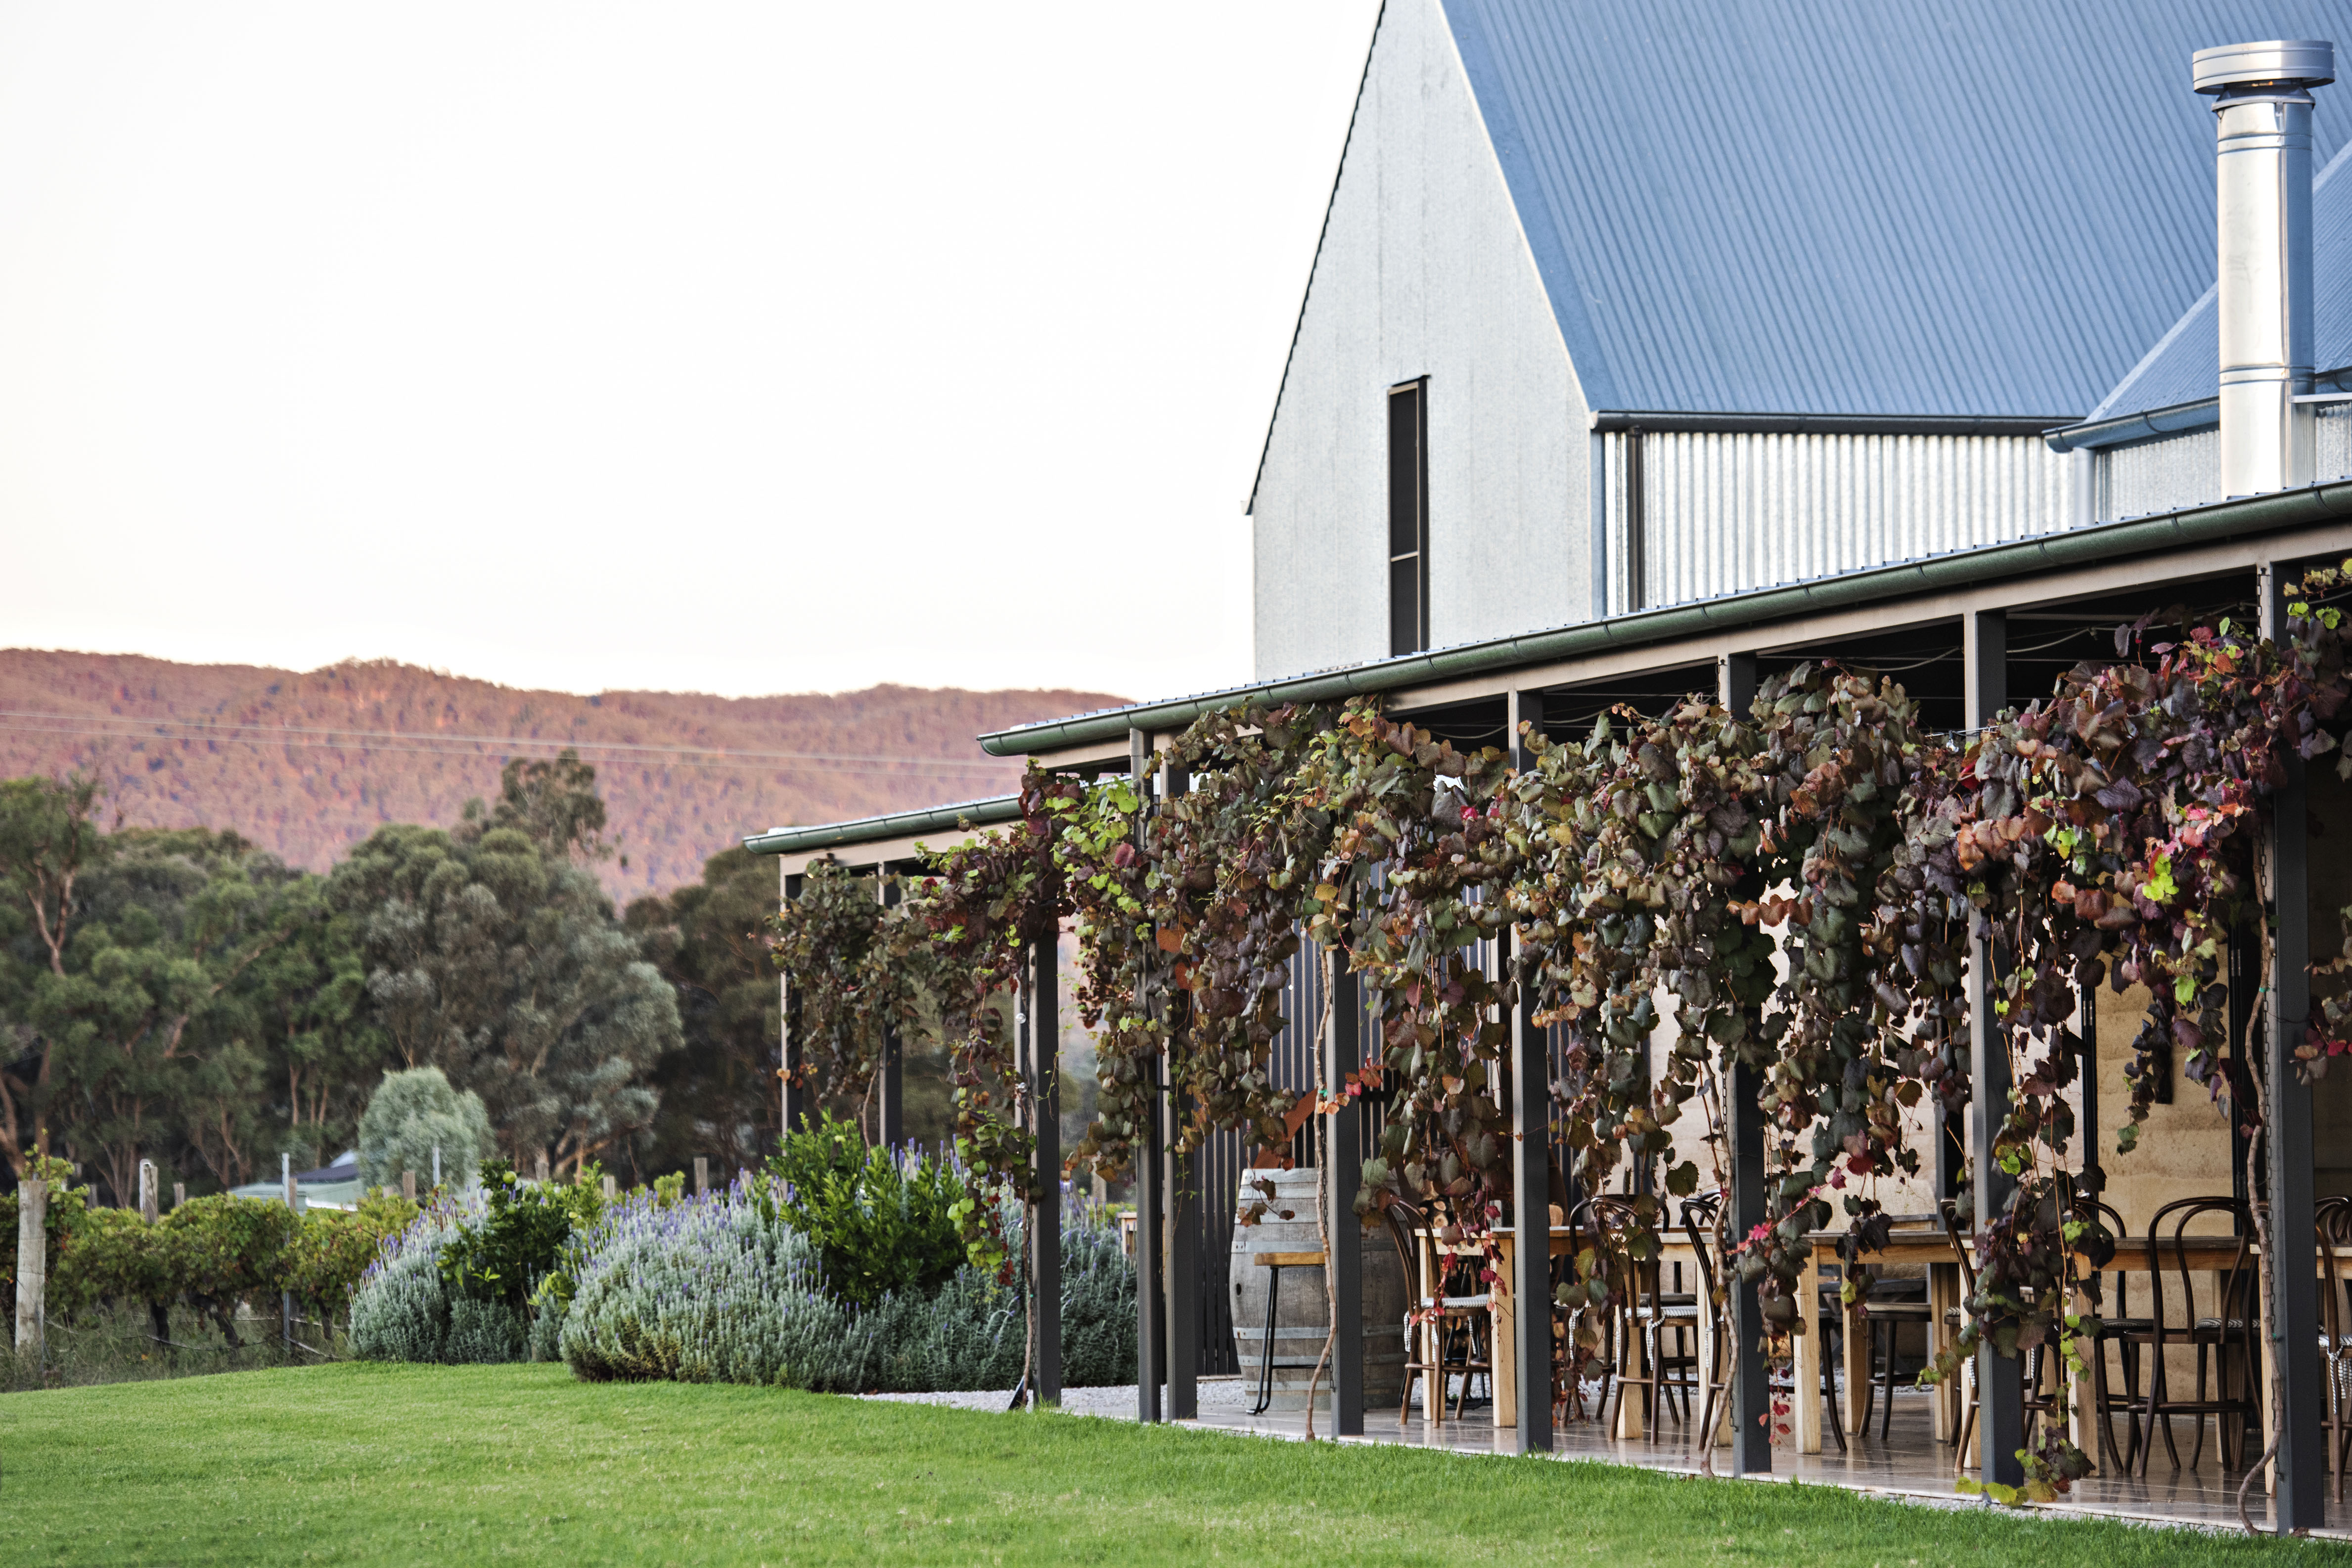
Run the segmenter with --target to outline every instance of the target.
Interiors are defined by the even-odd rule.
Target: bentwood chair
[[[2152,1431],[2139,1454],[2139,1473],[2145,1476],[2155,1426],[2161,1422],[2166,1448],[2176,1469],[2181,1467],[2170,1423],[2176,1415],[2195,1417],[2197,1437],[2188,1468],[2194,1469],[2201,1456],[2206,1416],[2213,1416],[2224,1469],[2242,1469],[2246,1431],[2260,1421],[2254,1388],[2255,1270],[2248,1239],[2252,1220],[2247,1204],[2233,1197],[2206,1197],[2178,1200],[2158,1209],[2149,1226],[2151,1325],[2144,1343],[2150,1348],[2148,1390],[2142,1407]],[[2197,1366],[2195,1396],[2187,1399],[2173,1396],[2166,1365],[2168,1348],[2194,1348]],[[2225,1217],[2232,1222],[2233,1237],[2191,1232],[2189,1227],[2210,1217]],[[2211,1273],[2210,1313],[2199,1312],[2193,1273]],[[2194,1258],[2191,1244],[2201,1239],[2221,1248]]]
[[[2049,1419],[2056,1408],[2054,1394],[2044,1385],[2063,1374],[2056,1357],[2039,1347],[2026,1352],[2021,1372],[2022,1382],[2021,1413],[2029,1424],[2036,1418]],[[1969,1444],[1975,1431],[1979,1406],[1976,1357],[1971,1356],[1959,1364],[1951,1441],[1956,1448],[1955,1471],[1963,1475],[1970,1467]],[[1978,1292],[1974,1264],[1968,1234],[1960,1227],[1958,1204],[1947,1199],[1938,1207],[1962,1274],[1962,1301],[1973,1300]],[[1956,1331],[1963,1327],[1965,1307],[1947,1310],[1946,1325]]]
[[[1845,1243],[1846,1267],[1854,1272],[1864,1290],[1858,1310],[1861,1332],[1868,1335],[1873,1356],[1857,1436],[1866,1436],[1873,1406],[1883,1392],[1885,1407],[1880,1418],[1882,1442],[1889,1437],[1898,1369],[1899,1332],[1904,1326],[1916,1324],[1924,1330],[1931,1320],[1932,1310],[1926,1298],[1926,1281],[1884,1280],[1877,1270],[1857,1262],[1851,1239]]]
[[[1735,1344],[1730,1329],[1728,1292],[1721,1285],[1728,1278],[1729,1254],[1722,1217],[1727,1211],[1719,1194],[1691,1198],[1683,1205],[1682,1225],[1699,1263],[1700,1310],[1707,1313],[1713,1330],[1707,1337],[1706,1364],[1700,1375],[1704,1391],[1695,1440],[1702,1445],[1712,1444],[1728,1405]]]
[[[1629,1388],[1638,1389],[1645,1436],[1654,1439],[1661,1413],[1672,1409],[1675,1391],[1684,1388],[1684,1374],[1696,1375],[1697,1299],[1696,1293],[1663,1291],[1659,1260],[1630,1257],[1618,1239],[1629,1234],[1638,1223],[1631,1198],[1599,1195],[1580,1207],[1574,1224],[1580,1242],[1589,1230],[1596,1250],[1617,1254],[1632,1287],[1615,1305],[1607,1333],[1620,1414]],[[1610,1416],[1606,1383],[1597,1414]],[[1675,1348],[1668,1350],[1668,1335],[1675,1336]],[[1682,1418],[1689,1416],[1686,1397]]]
[[[1435,1359],[1428,1359],[1427,1341],[1409,1320],[1405,1327],[1406,1358],[1399,1416],[1400,1427],[1406,1423],[1416,1377],[1422,1382],[1425,1416],[1432,1424],[1443,1424],[1450,1382],[1458,1375],[1461,1381],[1455,1399],[1455,1418],[1459,1421],[1474,1376],[1484,1373],[1492,1383],[1492,1357],[1486,1345],[1491,1296],[1485,1292],[1444,1295],[1443,1289],[1460,1262],[1432,1250],[1433,1265],[1424,1272],[1414,1232],[1423,1227],[1423,1217],[1403,1203],[1390,1203],[1382,1215],[1402,1263],[1413,1312],[1436,1305],[1427,1338],[1435,1342]]]
[[[2095,1333],[2091,1349],[2093,1384],[2089,1411],[2099,1422],[2098,1441],[2103,1457],[2117,1474],[2130,1474],[2140,1449],[2145,1403],[2139,1377],[2144,1351],[2153,1339],[2154,1319],[2130,1315],[2128,1271],[2114,1268],[2087,1273],[2084,1282],[2095,1312]],[[2079,1218],[2095,1218],[2116,1241],[2119,1252],[2134,1246],[2120,1214],[2109,1205],[2078,1195],[2074,1207]],[[2109,1382],[2107,1348],[2116,1347],[2123,1380],[2123,1390],[2118,1394]],[[2114,1437],[2114,1416],[2121,1412],[2129,1423],[2126,1447],[2118,1456]],[[2113,1301],[2108,1300],[2109,1281],[2112,1284]]]
[[[2347,1281],[2339,1276],[2339,1268],[2352,1260],[2352,1197],[2333,1197],[2320,1200],[2315,1207],[2316,1246],[2322,1268],[2320,1285],[2321,1318],[2320,1348],[2327,1383],[2326,1413],[2322,1424],[2329,1435],[2328,1454],[2336,1502],[2341,1503],[2348,1446],[2352,1446],[2352,1303],[2347,1301]]]

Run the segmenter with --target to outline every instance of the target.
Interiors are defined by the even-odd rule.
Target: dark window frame
[[[1423,651],[1430,646],[1430,606],[1427,406],[1428,376],[1392,385],[1388,391],[1389,653],[1393,656]]]

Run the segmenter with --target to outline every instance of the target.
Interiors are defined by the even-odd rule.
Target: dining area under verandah
[[[2221,1082],[2209,1087],[2176,1074],[2161,1084],[2129,1150],[2116,1148],[2129,1104],[2125,1072],[2143,1000],[2132,988],[2086,988],[2077,1025],[2093,1066],[2066,1093],[2077,1129],[2074,1198],[2084,1226],[2075,1259],[2088,1351],[2071,1371],[2053,1344],[2028,1347],[2018,1359],[2024,1431],[2057,1420],[2095,1468],[2052,1506],[2187,1524],[2239,1528],[2241,1505],[2261,1528],[2273,1490],[2255,1470],[2273,1438],[2253,1204],[2269,1185],[2228,1096],[2250,1092],[2244,1063],[2259,1044],[2259,1014],[2242,959]],[[1977,1285],[1965,1125],[1921,1106],[1916,1145],[1943,1151],[1933,1166],[1879,1184],[1887,1228],[1865,1252],[1844,1228],[1814,1232],[1800,1293],[1804,1321],[1767,1366],[1769,1475],[1948,1500],[1982,1481],[1977,1361],[1953,1356]],[[1729,1321],[1734,1247],[1721,1186],[1681,1197],[1657,1191],[1661,1223],[1637,1223],[1632,1190],[1572,1200],[1555,1162],[1546,1209],[1549,1299],[1536,1310],[1551,1339],[1549,1409],[1534,1413],[1553,1454],[1691,1473],[1732,1474],[1737,1341]],[[1397,1204],[1379,1218],[1412,1302],[1401,1378],[1387,1378],[1348,1438],[1484,1453],[1528,1453],[1519,1354],[1529,1341],[1513,1288],[1524,1229],[1507,1213],[1484,1235]],[[2318,1308],[2326,1533],[2352,1532],[2342,1492],[2352,1417],[2352,1073],[2314,1084],[2313,1253]],[[1634,1288],[1601,1308],[1563,1306],[1556,1298],[1579,1252],[1613,1247],[1649,1250],[1626,1263]],[[1199,1425],[1290,1437],[1307,1433],[1299,1398],[1282,1410],[1265,1398],[1202,1406]],[[1692,1154],[1704,1170],[1727,1131],[1712,1092],[1695,1103],[1661,1169]],[[2352,887],[2352,842],[2311,844],[2315,883]],[[1272,1385],[1266,1336],[1244,1337],[1241,1383]],[[1317,1436],[1334,1433],[1339,1404],[1328,1375],[1318,1386]],[[2344,788],[2331,780],[2315,793],[2331,816]],[[1308,1273],[1291,1288],[1319,1299],[1320,1280]],[[2313,936],[2332,945],[2343,936],[2323,920]],[[1321,1256],[1286,1254],[1293,1271]]]

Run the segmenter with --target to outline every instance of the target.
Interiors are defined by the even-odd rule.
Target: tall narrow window
[[[1429,647],[1428,489],[1425,397],[1426,377],[1391,388],[1389,393],[1389,563],[1391,653],[1397,656]]]

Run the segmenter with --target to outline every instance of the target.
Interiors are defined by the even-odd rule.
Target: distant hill
[[[388,661],[353,662],[304,673],[244,665],[191,665],[140,656],[0,649],[0,777],[95,770],[126,824],[230,829],[295,864],[320,871],[386,821],[455,822],[468,797],[494,797],[504,759],[575,745],[594,767],[625,867],[607,862],[603,880],[619,902],[696,880],[705,859],[751,831],[1002,793],[1017,780],[1018,765],[982,757],[973,737],[983,731],[1117,704],[1124,699],[1082,691],[920,689],[887,685],[847,694],[725,698],[689,693],[608,692],[591,696],[520,690]]]

